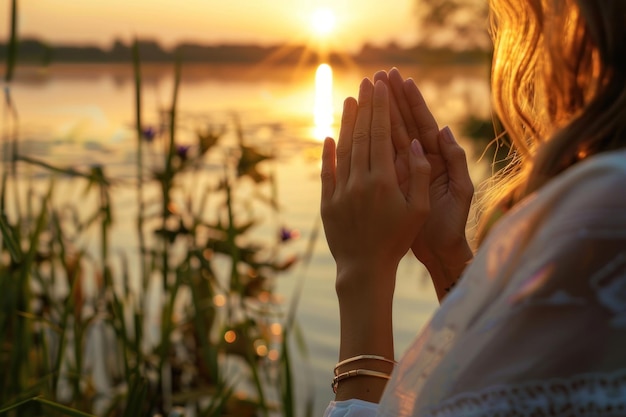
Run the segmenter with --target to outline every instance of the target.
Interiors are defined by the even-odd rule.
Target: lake
[[[196,130],[210,126],[226,126],[224,141],[235,142],[233,119],[239,120],[247,137],[257,145],[274,153],[277,159],[269,165],[276,178],[281,211],[278,215],[282,224],[298,230],[302,237],[288,246],[287,251],[304,253],[308,237],[319,224],[319,172],[322,134],[337,132],[343,98],[357,93],[360,80],[380,68],[341,67],[333,69],[332,84],[316,88],[316,68],[273,67],[268,65],[249,67],[222,65],[184,65],[179,97],[179,111],[181,118],[180,141],[191,140]],[[56,64],[47,68],[18,67],[16,80],[11,87],[11,95],[19,116],[20,153],[45,160],[57,165],[83,167],[101,163],[110,175],[121,178],[131,177],[135,174],[134,91],[132,68],[128,65],[68,65]],[[309,354],[309,359],[296,358],[295,375],[298,385],[304,389],[313,386],[315,393],[315,414],[320,416],[331,397],[330,381],[338,353],[338,308],[334,290],[334,264],[322,235],[316,243],[312,259],[307,268],[295,268],[279,278],[277,290],[288,304],[299,279],[305,279],[297,317],[305,337]],[[475,184],[488,173],[488,164],[476,162],[481,154],[461,133],[461,122],[469,115],[484,117],[489,114],[488,66],[456,67],[438,67],[400,66],[401,74],[414,78],[441,127],[449,125],[467,151]],[[435,294],[421,266],[408,257],[400,264],[394,309],[395,344],[397,356],[401,354],[437,306]],[[173,68],[166,65],[145,65],[143,69],[144,125],[159,126],[159,113],[170,106],[173,86]],[[124,207],[133,198],[121,192],[115,204],[118,218],[112,244],[122,250],[130,245],[126,230],[133,230],[134,215],[124,216]],[[68,190],[67,198],[81,198],[78,190]],[[273,232],[260,229],[260,234]]]

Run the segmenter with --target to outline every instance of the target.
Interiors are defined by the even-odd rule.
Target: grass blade
[[[144,406],[145,400],[148,390],[148,385],[146,380],[138,375],[136,375],[132,380],[127,402],[127,405],[123,415],[123,417],[134,417],[142,415],[142,410]]]
[[[11,11],[10,36],[8,45],[7,46],[6,69],[5,78],[5,82],[9,83],[12,79],[17,59],[17,50],[18,46],[17,37],[17,23],[18,7],[17,0],[12,0]]]
[[[0,415],[7,412],[15,409],[34,400],[37,397],[32,397],[34,398],[30,398],[18,401],[12,404],[0,407]]]
[[[49,400],[39,397],[37,397],[32,399],[32,400],[41,404],[47,407],[63,414],[63,415],[77,417],[96,417],[95,415],[83,412]]]
[[[5,216],[2,214],[0,217],[0,232],[2,236],[3,242],[7,249],[13,261],[13,262],[17,264],[21,262],[23,256],[21,248],[16,240],[12,230]]]

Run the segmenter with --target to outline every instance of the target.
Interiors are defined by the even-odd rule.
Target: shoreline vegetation
[[[276,178],[263,167],[274,160],[274,155],[259,148],[236,116],[232,127],[208,125],[194,131],[195,144],[180,141],[180,132],[191,128],[178,110],[182,63],[176,59],[170,105],[158,113],[157,125],[145,125],[142,92],[145,84],[138,44],[132,44],[126,64],[134,74],[134,173],[132,181],[121,181],[107,174],[107,166],[96,164],[85,167],[54,165],[24,152],[17,109],[10,93],[16,61],[24,65],[27,50],[14,32],[5,50],[6,71],[2,123],[3,156],[0,164],[0,343],[3,347],[0,363],[0,415],[9,417],[72,416],[110,417],[153,416],[217,417],[296,416],[303,407],[312,416],[313,391],[297,392],[293,371],[295,357],[300,367],[308,368],[308,354],[295,311],[317,232],[311,232],[303,252],[288,246],[300,233],[280,223]],[[112,237],[121,230],[117,207],[122,191],[131,193],[123,209],[135,217],[134,226],[124,230],[131,249],[120,250]],[[301,270],[289,306],[274,292],[277,280],[296,264]],[[235,132],[236,143],[222,143],[227,128]],[[255,234],[262,223],[269,231],[269,237]],[[214,176],[204,175],[210,167]],[[271,213],[267,219],[258,213]],[[13,27],[16,19],[14,0]]]
[[[328,53],[323,56],[304,45],[277,45],[265,46],[250,44],[215,44],[181,43],[166,49],[155,40],[138,40],[138,49],[143,63],[174,62],[177,58],[187,63],[225,63],[247,65],[270,60],[274,65],[313,65],[319,63],[321,58],[332,65],[365,64],[392,62],[399,64],[449,64],[462,65],[484,63],[490,58],[490,51],[483,49],[456,50],[449,48],[436,48],[420,45],[404,48],[392,42],[385,46],[375,46],[367,43],[356,53],[350,54]],[[17,45],[17,61],[21,63],[48,65],[54,63],[128,63],[132,58],[132,44],[115,39],[109,48],[92,45],[66,44],[50,44],[42,40],[33,38],[20,39]],[[6,61],[9,50],[9,43],[0,43],[0,61]]]

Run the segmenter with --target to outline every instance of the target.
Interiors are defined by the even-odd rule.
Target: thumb
[[[410,207],[415,210],[426,213],[430,210],[429,191],[431,167],[424,153],[423,147],[417,139],[413,139],[410,146],[411,150],[409,160],[409,168],[410,172],[409,189],[407,196],[407,202]]]

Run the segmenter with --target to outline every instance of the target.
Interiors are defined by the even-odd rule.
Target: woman
[[[508,166],[494,180],[484,201],[475,258],[463,232],[473,191],[462,151],[447,128],[440,131],[411,79],[405,82],[396,70],[377,73],[373,83],[364,79],[357,99],[346,98],[338,144],[327,138],[322,159],[322,214],[328,243],[337,265],[336,287],[339,300],[341,324],[339,360],[332,383],[337,396],[326,411],[326,416],[621,416],[626,415],[626,155],[626,4],[623,0],[491,0],[491,15],[495,46],[492,74],[494,107],[513,145]],[[428,269],[442,305],[398,364],[394,364],[391,310],[397,264],[408,248]]]

